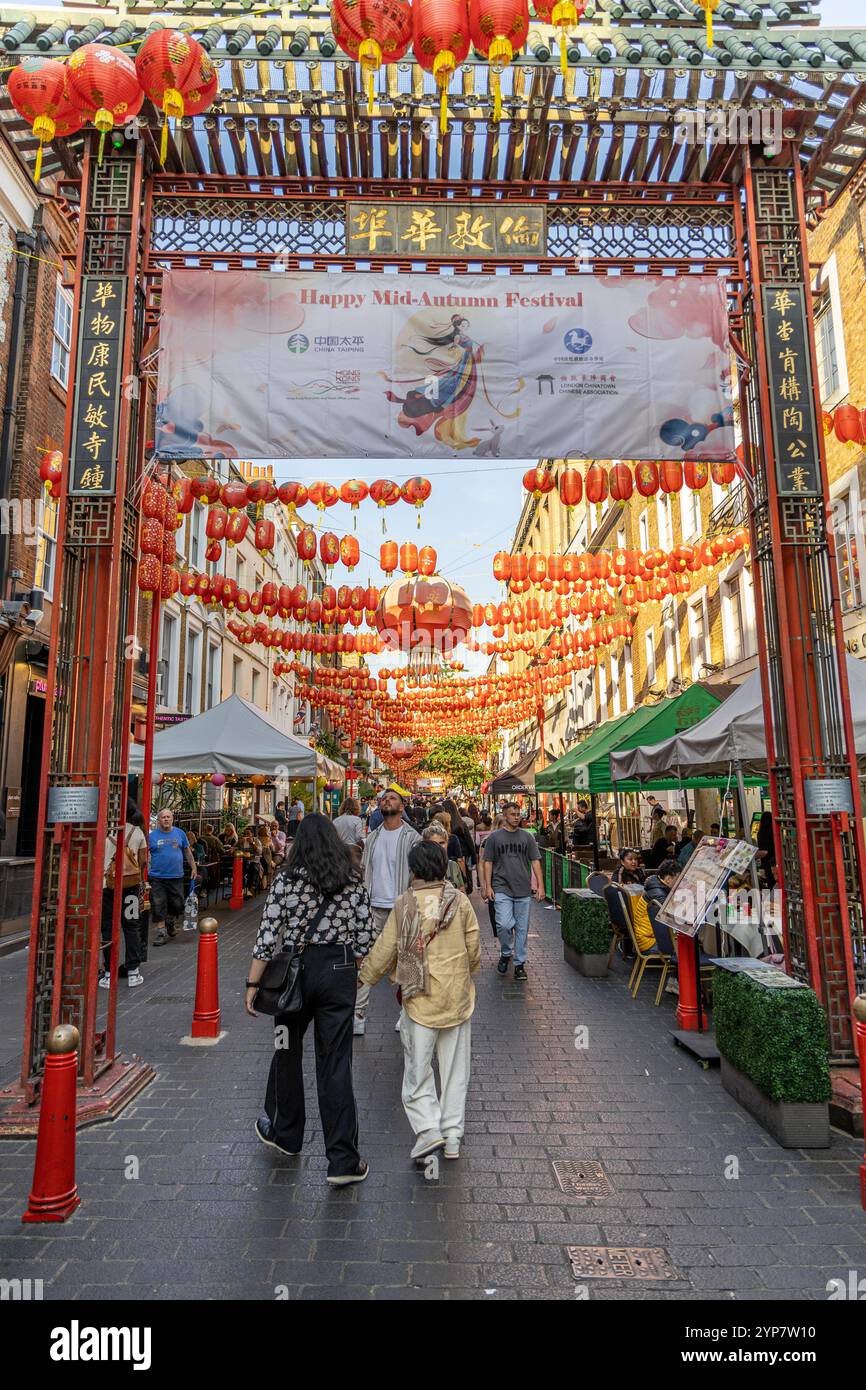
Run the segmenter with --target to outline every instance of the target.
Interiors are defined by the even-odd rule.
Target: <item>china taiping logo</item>
[[[587,330],[580,328],[573,328],[566,333],[563,339],[564,345],[568,352],[575,356],[584,356],[592,348],[593,338]]]
[[[287,347],[290,353],[297,354],[305,353],[309,347],[309,340],[304,334],[298,333],[291,334],[287,341]]]

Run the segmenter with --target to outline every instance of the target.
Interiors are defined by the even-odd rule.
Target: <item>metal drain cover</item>
[[[565,1249],[576,1279],[592,1278],[644,1280],[679,1279],[678,1274],[665,1250],[661,1248],[615,1247],[569,1247]]]
[[[554,1173],[561,1191],[569,1195],[587,1198],[607,1198],[614,1195],[614,1188],[601,1163],[596,1161],[575,1159],[553,1161]]]

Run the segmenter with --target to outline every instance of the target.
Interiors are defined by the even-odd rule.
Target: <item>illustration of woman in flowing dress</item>
[[[479,366],[484,354],[484,346],[475,344],[465,331],[469,321],[458,314],[453,314],[447,330],[430,336],[422,335],[420,340],[428,346],[421,349],[410,346],[410,351],[423,358],[429,370],[428,377],[411,379],[426,382],[422,387],[410,390],[404,398],[389,390],[385,393],[388,400],[402,406],[398,421],[403,428],[413,428],[418,437],[433,427],[436,439],[447,447],[464,449],[478,445],[478,438],[467,437],[464,430],[465,418],[476,394]],[[457,354],[456,359],[448,361],[431,354],[431,349],[445,349]]]

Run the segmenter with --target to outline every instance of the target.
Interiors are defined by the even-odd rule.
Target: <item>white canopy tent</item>
[[[154,735],[153,774],[203,774],[218,773],[240,775],[263,774],[284,780],[315,779],[322,756],[301,740],[280,730],[263,711],[234,693],[207,711]],[[137,743],[130,749],[129,772],[140,774],[144,768],[144,748]]]
[[[767,753],[760,673],[755,670],[735,692],[703,720],[682,733],[659,743],[610,754],[611,776],[616,781],[637,780],[646,782],[658,777],[677,776],[683,780],[729,774],[732,769],[747,777],[766,774]],[[847,657],[847,668],[857,757],[866,757],[866,662]]]

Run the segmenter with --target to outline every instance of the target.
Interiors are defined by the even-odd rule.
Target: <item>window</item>
[[[650,549],[649,536],[649,525],[648,510],[644,509],[639,518],[639,540],[640,548],[644,553]]]
[[[613,717],[616,718],[621,714],[621,695],[620,662],[619,657],[611,657],[612,709]]]
[[[658,536],[658,546],[665,550],[670,550],[673,544],[671,511],[670,502],[670,495],[658,493],[656,497]]]
[[[188,627],[186,649],[186,667],[184,679],[184,712],[191,714],[200,713],[201,667],[201,632]]]
[[[678,668],[676,642],[676,622],[672,601],[664,606],[662,612],[666,676],[666,680],[668,684],[675,679],[678,673]]]
[[[831,514],[836,546],[836,558],[842,610],[848,612],[860,607],[862,602],[862,593],[857,546],[857,533],[859,529],[859,494],[852,488],[834,497],[831,506]]]
[[[685,487],[679,494],[680,500],[681,528],[683,541],[689,541],[700,533],[701,523],[700,492]]]
[[[209,709],[219,702],[219,693],[221,658],[221,650],[219,645],[209,644],[207,661],[205,707]]]
[[[692,678],[695,682],[701,678],[703,667],[709,662],[708,645],[707,618],[704,594],[699,596],[688,605],[689,652]]]
[[[259,705],[259,699],[258,701],[261,674],[259,670],[253,668],[251,680],[251,702],[255,705]]]
[[[57,515],[57,502],[53,499],[47,496],[40,504],[40,526],[38,531],[34,586],[47,592],[50,598],[53,593],[56,553]]]
[[[200,502],[195,501],[190,518],[190,550],[189,557],[191,567],[201,570],[204,566],[204,558],[207,544],[206,533],[206,522],[205,509]]]
[[[822,403],[828,409],[838,404],[848,395],[849,389],[841,299],[836,255],[832,254],[825,263],[813,283],[816,354],[819,386]]]
[[[178,687],[178,649],[179,627],[177,616],[164,609],[162,615],[162,630],[160,650],[160,661],[162,680],[161,703],[165,706],[176,707]]]
[[[64,289],[59,276],[57,276],[53,326],[51,368],[51,374],[65,390],[68,386],[73,312],[73,299],[71,291]]]
[[[626,643],[623,650],[625,685],[625,707],[627,711],[634,707],[634,690],[633,669],[632,648],[631,643]]]
[[[598,715],[599,722],[604,722],[607,718],[607,676],[606,665],[602,664],[598,666],[598,688],[599,692]]]
[[[754,654],[754,645],[753,640],[754,628],[751,618],[749,599],[746,594],[745,572],[741,569],[738,573],[723,581],[721,587],[723,606],[723,624],[725,639],[726,664],[735,664]]]
[[[657,671],[656,666],[655,634],[654,629],[649,629],[645,634],[645,657],[647,688],[652,688],[655,684]]]
[[[240,657],[233,657],[232,678],[232,693],[240,694],[241,676],[241,672],[242,662]]]

